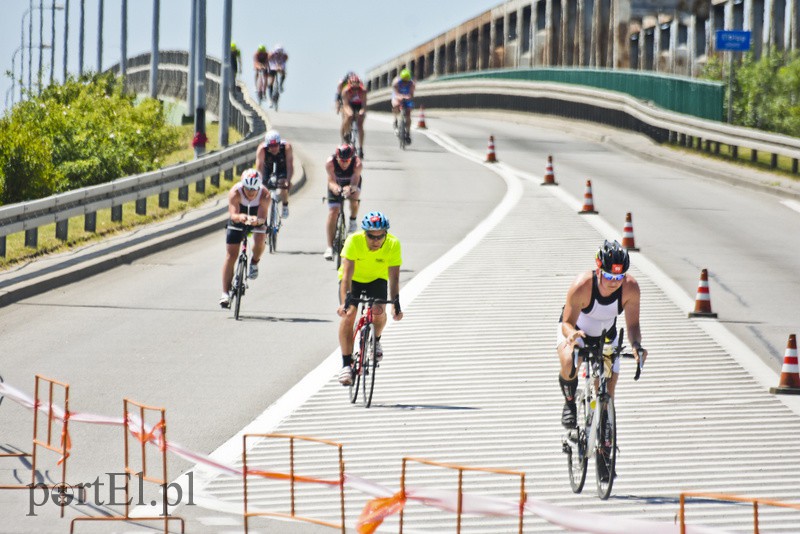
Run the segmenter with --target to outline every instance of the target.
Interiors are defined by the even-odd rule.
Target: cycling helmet
[[[411,73],[408,68],[403,68],[400,74],[400,76],[401,80],[406,81],[410,81],[412,77]]]
[[[281,143],[281,139],[280,135],[278,131],[273,129],[274,130],[270,130],[266,133],[265,140],[265,145],[269,147],[278,145]]]
[[[614,274],[623,274],[629,269],[630,263],[630,259],[627,250],[622,247],[620,243],[616,241],[610,242],[607,239],[596,254],[596,263],[597,267],[606,272]]]
[[[339,159],[346,160],[351,159],[354,155],[355,150],[352,145],[346,144],[341,144],[336,150],[336,155]]]
[[[276,43],[274,46],[273,51],[283,51],[283,49],[282,44]]]
[[[241,180],[242,185],[244,189],[253,190],[257,190],[262,186],[262,181],[261,174],[255,169],[247,169],[242,173]]]
[[[348,77],[348,84],[356,86],[362,83],[358,75],[354,73],[350,73]]]
[[[371,212],[363,217],[361,224],[362,229],[366,231],[373,230],[387,230],[391,227],[388,219],[382,212],[376,211],[375,212]]]
[[[230,49],[231,47],[231,51],[238,51],[238,48],[235,42],[231,42]]]
[[[266,52],[267,50],[266,46],[264,44],[260,44],[258,47],[258,51],[261,52]]]

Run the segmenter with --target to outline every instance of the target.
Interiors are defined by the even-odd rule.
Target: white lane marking
[[[800,202],[793,200],[786,199],[788,200],[784,200],[780,201],[780,203],[799,213],[800,213]]]
[[[231,465],[241,456],[243,435],[250,433],[269,433],[333,378],[333,374],[340,368],[341,352],[337,347],[325,360],[270,406],[259,416],[209,455],[213,460]],[[513,171],[506,166],[498,164],[486,165],[486,168],[496,173],[506,182],[507,190],[505,196],[489,215],[458,243],[443,255],[406,283],[401,292],[403,302],[410,303],[441,273],[459,260],[472,249],[493,229],[501,222],[522,197],[523,187]],[[189,488],[189,473],[193,472],[193,487],[197,493],[219,473],[198,463],[181,475],[175,482],[180,488]],[[446,150],[482,165],[484,161],[461,144],[442,134],[427,135]],[[131,517],[140,517],[154,513],[146,506],[139,506],[130,513]],[[389,316],[388,329],[393,321]],[[172,513],[175,507],[171,506],[168,513]]]

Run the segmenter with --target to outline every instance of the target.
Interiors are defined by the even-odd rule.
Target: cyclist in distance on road
[[[226,255],[222,271],[222,295],[219,301],[221,307],[226,308],[230,307],[230,292],[234,268],[239,252],[239,247],[243,239],[248,238],[245,230],[246,226],[263,229],[269,208],[270,196],[267,190],[262,184],[261,174],[256,169],[247,169],[243,173],[240,181],[232,187],[228,195],[229,225],[238,229],[227,229],[226,238]],[[265,249],[265,233],[254,233],[253,242],[252,257],[248,275],[251,280],[258,277],[258,264]]]
[[[279,132],[275,130],[269,130],[265,136],[265,141],[257,147],[255,167],[261,174],[268,181],[275,165],[276,165],[277,184],[264,183],[269,189],[280,187],[282,205],[282,217],[286,219],[289,215],[289,190],[294,171],[292,145],[281,138]]]
[[[349,78],[356,74],[352,71],[348,71],[342,79],[337,85],[335,97],[335,110],[338,115],[341,109],[342,103],[342,91],[344,87],[348,82]]]
[[[231,66],[233,75],[233,79],[236,80],[237,76],[240,71],[241,61],[241,52],[235,42],[231,42],[230,49],[230,54]]]
[[[269,53],[265,45],[262,44],[258,46],[257,50],[254,54],[253,59],[253,66],[255,74],[254,82],[258,88],[258,74],[260,70],[268,72],[269,68]]]
[[[565,401],[562,414],[562,425],[567,428],[576,428],[576,408],[575,395],[578,383],[577,371],[573,365],[573,349],[576,344],[579,348],[599,342],[603,329],[607,331],[608,344],[613,344],[618,334],[616,326],[617,316],[624,311],[629,341],[634,350],[637,363],[641,360],[643,365],[648,353],[641,345],[640,314],[640,289],[637,281],[628,272],[630,259],[627,251],[617,242],[605,241],[595,256],[596,269],[579,274],[568,290],[566,302],[560,320],[557,350],[561,366],[559,382]],[[619,358],[614,365],[608,387],[609,394],[613,397],[619,374]]]
[[[350,212],[348,232],[352,233],[356,231],[356,223],[361,182],[362,163],[351,145],[343,144],[337,148],[334,154],[327,159],[325,166],[327,174],[327,181],[328,193],[327,198],[329,210],[326,226],[327,246],[324,255],[326,260],[333,260],[333,242],[339,210],[343,209],[343,203],[346,198],[350,198]]]
[[[405,67],[401,71],[399,76],[395,77],[392,83],[392,95],[391,102],[394,118],[394,128],[397,129],[397,116],[402,110],[405,115],[407,128],[406,137],[406,143],[410,144],[411,109],[413,106],[413,99],[415,88],[415,83],[412,79],[411,71]],[[409,102],[404,105],[407,100]]]
[[[344,143],[349,141],[353,120],[356,120],[358,124],[358,141],[359,151],[358,156],[363,159],[364,125],[366,110],[367,97],[365,88],[362,82],[358,76],[354,74],[348,78],[347,84],[343,86],[341,95],[342,107],[342,116],[341,135]]]
[[[273,98],[273,86],[276,75],[278,78],[278,85],[277,90],[282,93],[284,89],[283,85],[287,75],[286,64],[288,60],[288,56],[281,44],[275,44],[275,46],[269,54],[269,67],[267,84],[270,102]]]
[[[358,306],[352,299],[358,300],[362,292],[366,292],[367,297],[387,300],[387,291],[391,296],[394,320],[399,321],[403,316],[399,300],[399,274],[402,261],[400,241],[393,235],[387,232],[390,226],[388,218],[382,213],[377,211],[365,215],[361,223],[363,231],[350,235],[345,242],[342,254],[342,264],[339,270],[340,283],[339,288],[341,304],[336,313],[341,317],[339,335],[343,366],[339,375],[339,381],[342,385],[349,386],[353,379],[351,370],[353,346],[353,330]],[[376,303],[373,308],[376,341],[375,352],[375,361],[380,362],[383,356],[380,338],[386,323],[385,305]]]

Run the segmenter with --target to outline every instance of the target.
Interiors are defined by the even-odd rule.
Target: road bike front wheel
[[[601,406],[600,412],[601,416],[599,428],[597,433],[596,464],[597,488],[598,496],[605,501],[610,496],[615,476],[615,468],[617,448],[616,431],[616,417],[613,398],[609,398],[605,406]]]
[[[337,225],[334,238],[333,247],[333,251],[336,258],[335,264],[337,271],[341,264],[341,255],[346,237],[346,230],[343,210],[344,208],[342,205],[337,221]]]
[[[406,146],[407,131],[407,127],[404,115],[401,110],[401,117],[398,123],[398,132],[400,148],[405,150]]]
[[[568,457],[568,467],[571,487],[574,493],[580,493],[584,486],[587,472],[588,460],[587,450],[588,418],[587,402],[583,393],[579,392],[576,397],[577,415],[576,421],[577,427],[568,431],[567,451]]]
[[[375,350],[376,342],[374,325],[371,324],[366,327],[366,332],[362,331],[362,335],[365,339],[363,346],[363,367],[364,371],[363,384],[363,401],[366,408],[371,406],[375,381],[377,364],[375,357]]]
[[[237,266],[234,279],[235,288],[234,289],[234,316],[235,320],[239,320],[241,301],[245,291],[245,273],[247,261],[245,256],[240,256]]]

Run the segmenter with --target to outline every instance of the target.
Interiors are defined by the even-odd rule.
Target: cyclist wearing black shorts
[[[228,195],[229,220],[226,227],[235,227],[226,229],[226,256],[222,271],[222,295],[219,301],[220,307],[227,308],[230,304],[230,292],[234,268],[239,252],[239,247],[243,239],[247,238],[246,230],[248,226],[263,229],[269,208],[270,196],[267,190],[262,184],[260,173],[254,169],[247,169],[242,173],[241,181],[233,186]],[[256,233],[254,237],[253,253],[248,275],[251,280],[258,277],[258,264],[265,249],[265,233]]]
[[[336,311],[341,318],[339,329],[339,337],[343,366],[339,375],[339,382],[346,387],[352,383],[352,374],[351,369],[353,346],[353,329],[356,317],[357,307],[353,300],[359,298],[363,291],[368,298],[387,300],[387,294],[390,294],[393,306],[393,319],[398,322],[403,316],[399,300],[399,274],[402,261],[400,241],[387,231],[390,226],[388,218],[381,212],[371,212],[362,218],[361,227],[364,231],[350,235],[345,242],[342,252],[342,264],[339,270],[340,307]],[[375,353],[375,360],[379,362],[384,357],[380,341],[381,334],[386,324],[385,305],[377,303],[372,307],[376,338]]]
[[[327,183],[328,192],[327,197],[329,211],[326,225],[327,247],[324,253],[325,260],[332,260],[333,256],[332,250],[336,224],[337,219],[345,198],[350,198],[350,214],[348,232],[352,233],[356,231],[356,222],[362,177],[362,163],[360,158],[356,155],[353,147],[347,143],[339,146],[334,154],[328,158],[325,166],[328,178]]]
[[[366,111],[367,99],[366,89],[358,76],[354,74],[348,78],[347,84],[342,87],[341,95],[342,107],[342,123],[340,133],[344,142],[348,142],[350,135],[353,121],[356,121],[358,125],[358,141],[359,151],[358,156],[363,159],[364,123]]]
[[[265,185],[270,191],[279,187],[282,201],[282,217],[286,219],[289,215],[288,203],[289,199],[289,191],[294,171],[293,162],[293,152],[291,144],[281,139],[279,132],[275,130],[270,130],[266,133],[264,142],[257,147],[255,168],[267,179]],[[275,167],[277,180],[273,183],[269,178]]]

